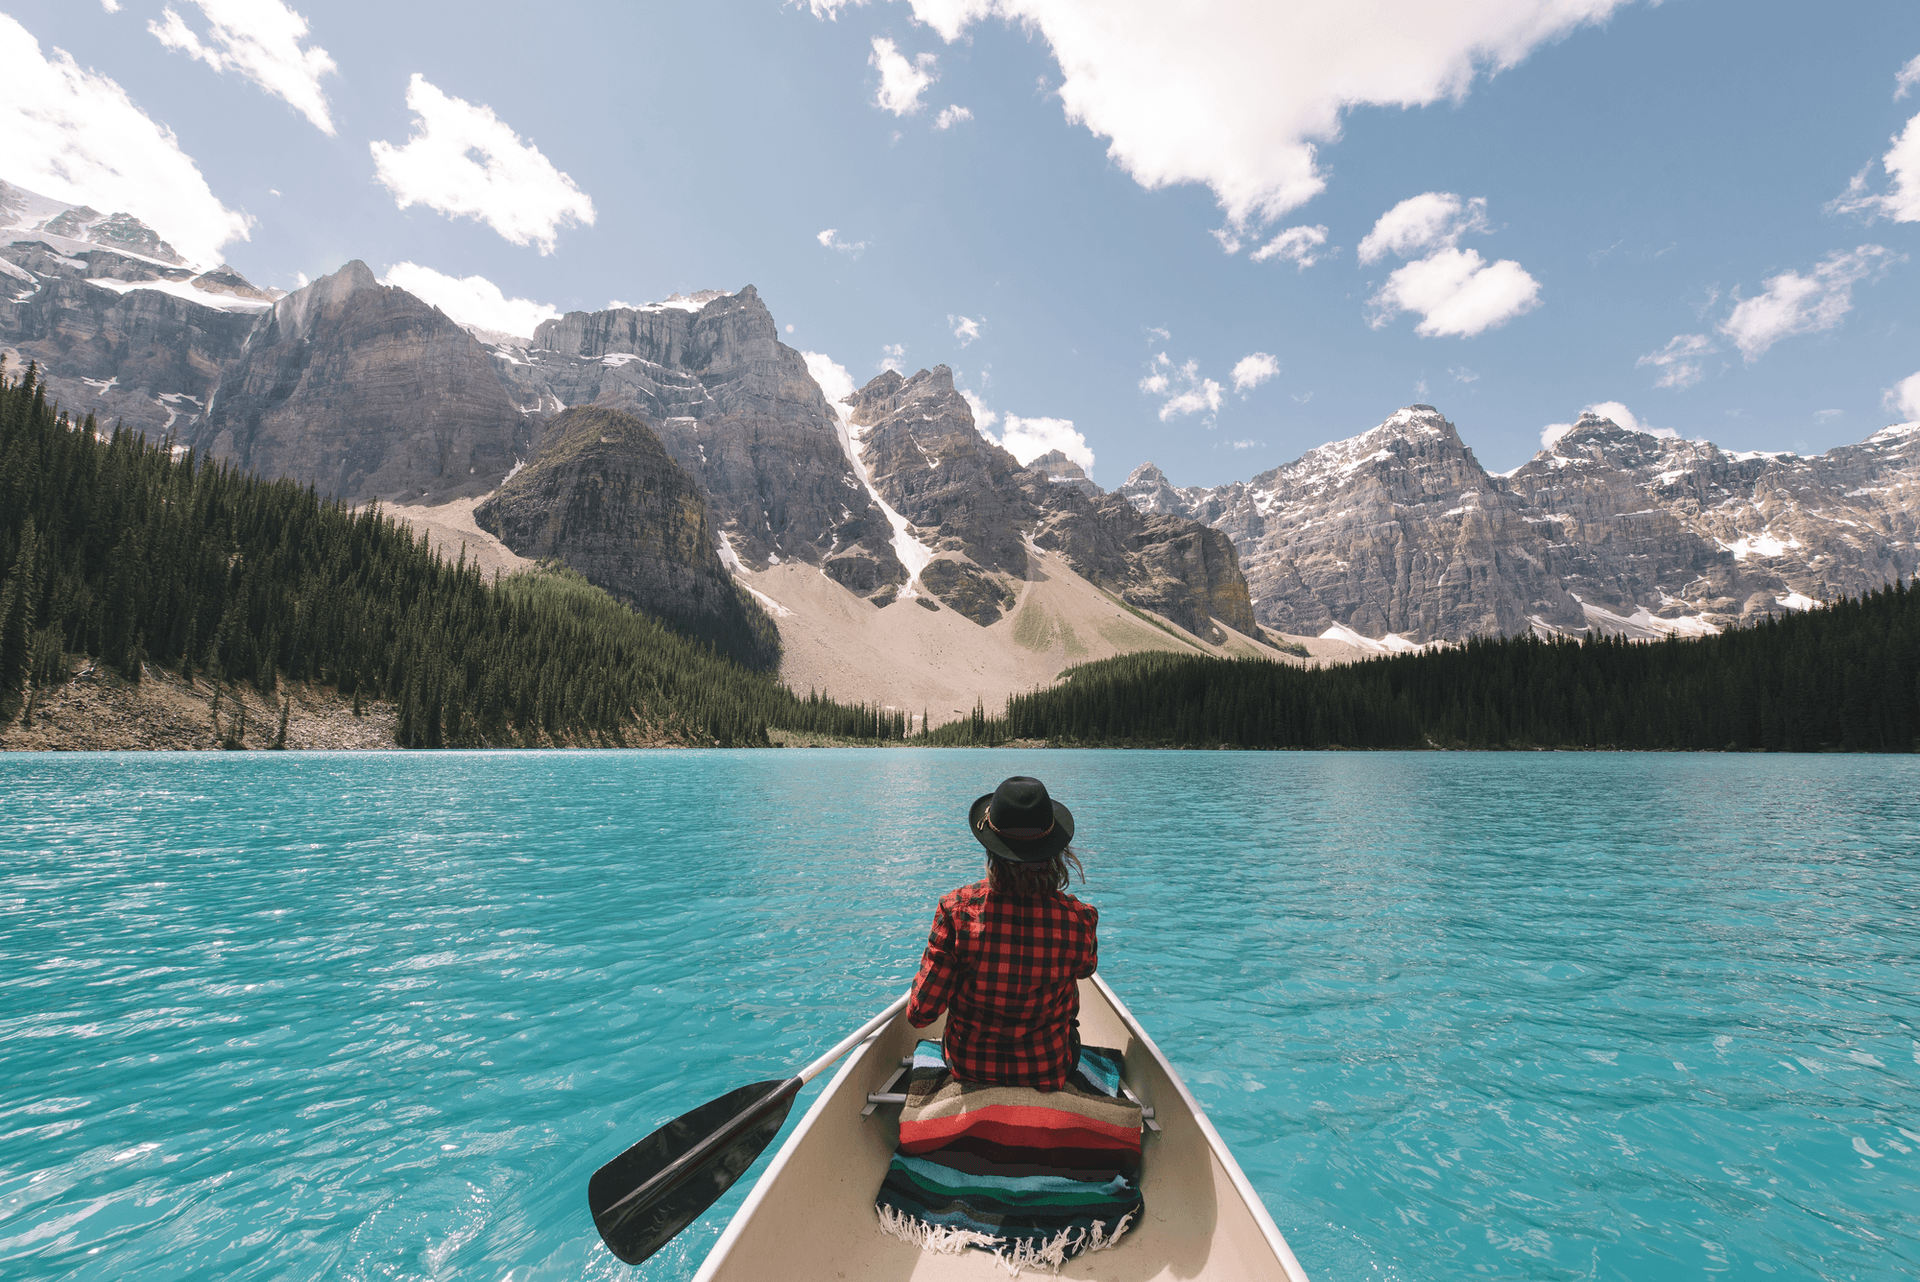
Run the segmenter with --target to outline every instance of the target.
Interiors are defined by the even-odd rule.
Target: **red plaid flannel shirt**
[[[985,880],[953,891],[940,900],[907,1015],[913,1026],[924,1027],[949,1010],[943,1053],[955,1076],[966,1081],[1055,1089],[1063,1085],[1069,1071],[1079,1003],[1076,981],[1095,973],[1097,910],[1062,891],[1022,898],[992,894]]]

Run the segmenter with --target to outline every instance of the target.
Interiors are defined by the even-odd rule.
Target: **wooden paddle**
[[[800,1088],[891,1020],[908,1004],[907,993],[792,1078],[759,1082],[733,1090],[669,1122],[600,1168],[589,1182],[589,1202],[595,1224],[608,1248],[622,1261],[635,1265],[655,1253],[716,1201],[746,1171],[780,1129]]]

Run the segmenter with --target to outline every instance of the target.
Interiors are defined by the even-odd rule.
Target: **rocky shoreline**
[[[180,751],[217,750],[229,746],[252,750],[273,748],[280,735],[281,701],[266,699],[250,685],[220,685],[216,731],[213,683],[203,677],[190,682],[174,673],[148,664],[136,684],[98,663],[87,662],[65,683],[40,692],[28,725],[17,715],[0,728],[0,751]],[[396,708],[387,702],[369,702],[356,717],[352,700],[329,688],[290,685],[284,748],[291,750],[395,749]]]

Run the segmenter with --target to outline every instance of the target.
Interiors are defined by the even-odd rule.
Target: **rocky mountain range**
[[[0,301],[0,348],[16,363],[35,361],[62,404],[266,476],[288,476],[354,503],[382,500],[397,514],[430,513],[437,530],[461,499],[475,521],[515,554],[561,559],[606,589],[752,662],[770,659],[771,624],[729,584],[784,566],[809,566],[872,612],[909,600],[991,629],[1021,598],[1031,555],[1045,555],[1129,608],[1162,614],[1202,647],[1257,631],[1227,538],[1183,517],[1144,517],[1058,458],[1030,470],[979,434],[945,367],[907,378],[887,373],[842,405],[830,404],[802,354],[780,342],[773,317],[753,287],[561,317],[524,339],[466,328],[357,261],[288,295],[256,289],[228,267],[199,271],[134,219],[61,204],[6,187],[0,251],[13,296]],[[789,621],[798,616],[760,591],[761,604]]]
[[[1141,512],[1185,515],[1229,534],[1241,558],[1261,624],[1284,632],[1374,641],[1387,649],[1478,634],[1605,632],[1642,638],[1703,632],[1911,577],[1920,566],[1920,423],[1889,427],[1860,443],[1810,458],[1788,453],[1729,453],[1711,444],[1651,435],[1587,413],[1521,468],[1490,475],[1439,411],[1421,404],[1403,409],[1369,432],[1310,451],[1299,460],[1244,481],[1213,487],[1174,487],[1151,462],[1137,469],[1120,490]]]
[[[63,405],[270,476],[291,476],[355,503],[379,499],[400,515],[429,510],[524,556],[559,558],[618,595],[754,661],[769,662],[767,611],[788,639],[831,626],[822,655],[863,629],[895,650],[957,644],[947,622],[876,625],[906,601],[998,637],[973,662],[1037,665],[1165,637],[1182,646],[1265,653],[1273,633],[1329,642],[1336,656],[1485,634],[1609,632],[1641,637],[1700,632],[1913,575],[1920,499],[1920,427],[1901,425],[1817,457],[1730,452],[1585,416],[1520,469],[1491,475],[1438,410],[1421,405],[1242,483],[1178,488],[1150,463],[1109,494],[1057,450],[1023,463],[982,434],[947,368],[883,374],[834,401],[803,354],[782,343],[771,312],[752,286],[560,317],[519,338],[464,326],[355,261],[291,294],[256,288],[229,267],[189,264],[144,223],[0,185],[0,350],[16,365],[35,360]],[[1032,585],[1064,574],[1085,587],[1040,594]],[[1143,633],[1113,622],[1130,610],[1157,621]],[[749,587],[760,605],[742,605],[728,578]],[[820,597],[810,573],[847,598]]]

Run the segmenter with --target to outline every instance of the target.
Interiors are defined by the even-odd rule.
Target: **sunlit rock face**
[[[1636,431],[1588,413],[1526,464],[1503,476],[1488,475],[1446,420],[1430,407],[1413,405],[1365,434],[1324,446],[1249,481],[1214,487],[1174,487],[1157,466],[1143,464],[1119,490],[1142,512],[1182,514],[1230,534],[1239,553],[1261,622],[1277,630],[1316,635],[1338,626],[1375,638],[1393,634],[1411,641],[1592,629],[1643,637],[1698,633],[1912,576],[1920,565],[1914,530],[1920,506],[1920,425],[1897,426],[1815,458],[1769,453],[1729,453],[1714,446]]]
[[[357,260],[274,303],[247,340],[245,353],[227,372],[189,442],[260,476],[294,478],[343,499],[433,503],[487,493],[531,450],[538,422],[521,413],[493,372],[491,356],[467,331],[405,290],[379,284],[365,264]]]
[[[721,652],[754,669],[778,666],[772,627],[745,603],[718,555],[705,500],[696,482],[674,461],[646,422],[625,411],[582,405],[565,411],[548,423],[536,458],[514,474],[475,511],[476,523],[522,557],[559,560],[619,599],[686,634],[709,641]]]
[[[753,570],[789,560],[815,565],[856,592],[888,599],[908,575],[892,549],[893,530],[860,481],[841,441],[839,419],[798,351],[778,341],[777,323],[751,284],[732,294],[709,290],[648,305],[575,313],[542,324],[526,345],[494,344],[496,373],[529,413],[550,414],[580,403],[626,410],[646,418],[676,461],[698,482],[708,499],[716,528],[742,564]]]
[[[1027,543],[1064,554],[1077,573],[1136,605],[1159,612],[1201,637],[1218,635],[1215,620],[1250,634],[1256,630],[1246,587],[1229,540],[1182,515],[1142,515],[1120,496],[1105,494],[1075,465],[1056,452],[1023,464],[977,430],[970,406],[954,386],[950,369],[943,365],[907,377],[887,370],[851,397],[849,423],[875,490],[913,526],[913,535],[940,557],[920,581],[964,614],[985,625],[999,618],[1007,600],[983,590],[982,583],[996,576],[1015,581],[1027,574]]]

